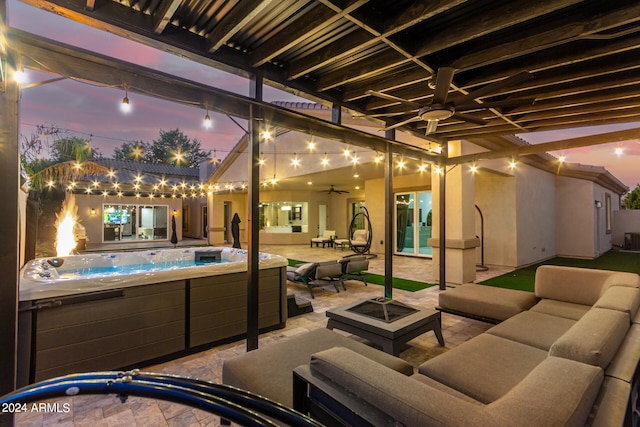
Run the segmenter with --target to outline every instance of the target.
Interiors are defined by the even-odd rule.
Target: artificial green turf
[[[393,288],[413,292],[428,288],[435,285],[433,284],[406,279],[399,278],[393,277],[392,284]],[[367,274],[366,279],[367,283],[379,285],[384,285],[384,276],[372,273],[368,275]],[[306,263],[303,261],[289,259],[289,266],[294,266],[299,264]]]
[[[565,258],[558,257],[504,274],[479,283],[491,286],[534,292],[535,270],[542,265],[554,265],[587,268],[619,271],[640,274],[640,253],[614,251],[610,251],[593,260]]]

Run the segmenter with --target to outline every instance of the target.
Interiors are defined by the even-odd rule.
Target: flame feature
[[[73,194],[71,194],[69,198],[63,202],[61,210],[56,216],[56,221],[55,226],[57,230],[56,239],[56,251],[58,257],[70,255],[77,243],[75,237],[74,228],[77,222],[77,207]]]

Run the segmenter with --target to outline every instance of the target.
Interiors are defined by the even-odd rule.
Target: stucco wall
[[[624,245],[624,233],[640,233],[640,209],[635,209],[633,210],[618,210],[614,212],[614,223],[613,244],[619,247]]]
[[[524,165],[520,165],[515,173],[516,185],[515,189],[516,205],[516,218],[517,262],[518,266],[526,265],[552,257],[557,253],[556,243],[557,211],[555,183],[555,175]]]
[[[495,174],[487,171],[476,174],[475,183],[476,205],[481,209],[484,220],[484,265],[500,265],[514,267],[518,266],[517,253],[516,208],[516,198],[515,194],[516,182],[515,177]],[[476,210],[476,235],[481,237],[480,216]],[[476,248],[477,262],[481,262],[480,252],[482,248]]]

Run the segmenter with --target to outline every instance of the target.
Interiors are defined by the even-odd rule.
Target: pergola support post
[[[384,197],[385,203],[384,240],[385,272],[384,289],[386,299],[392,299],[393,285],[393,263],[394,241],[393,228],[394,208],[393,177],[393,149],[392,144],[388,143],[386,149],[384,166],[385,190]],[[390,140],[395,140],[395,129],[385,131],[385,137]]]
[[[260,172],[259,168],[260,146],[260,111],[257,105],[250,105],[248,157],[249,180],[248,187],[248,239],[247,262],[247,333],[246,348],[247,352],[258,348],[259,327],[258,323],[259,313],[259,198],[259,186]],[[262,101],[263,83],[261,76],[254,76],[251,81],[251,95],[258,101]]]
[[[0,269],[3,273],[3,278],[0,282],[0,342],[0,396],[16,389],[17,365],[18,299],[20,258],[19,205],[20,201],[19,134],[19,104],[20,86],[10,77],[14,70],[10,64],[15,66],[17,57],[10,51],[6,50],[7,46],[0,46],[0,57],[5,60],[3,64],[3,77],[0,83],[0,151],[0,192],[3,196],[3,211],[0,223],[0,233],[3,237],[3,242],[0,246]],[[0,25],[6,25],[6,2],[0,0]],[[2,415],[0,423],[10,422],[11,415]]]

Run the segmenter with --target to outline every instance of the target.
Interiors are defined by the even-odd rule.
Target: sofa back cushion
[[[537,267],[535,278],[535,295],[539,298],[545,298],[587,305],[593,305],[608,287],[615,285],[638,287],[640,278],[637,274],[612,271],[548,265]]]
[[[501,417],[504,422],[500,425],[519,426],[584,426],[603,380],[603,373],[602,369],[562,358],[548,357],[505,396],[486,406],[487,412]]]
[[[605,369],[617,351],[631,325],[627,314],[619,311],[599,308],[593,308],[588,312],[565,333],[553,343],[549,351],[549,355],[566,358],[596,366]]]
[[[640,288],[636,288],[625,286],[611,286],[605,291],[595,304],[594,307],[603,308],[625,312],[629,316],[630,320],[634,318],[640,305]]]

